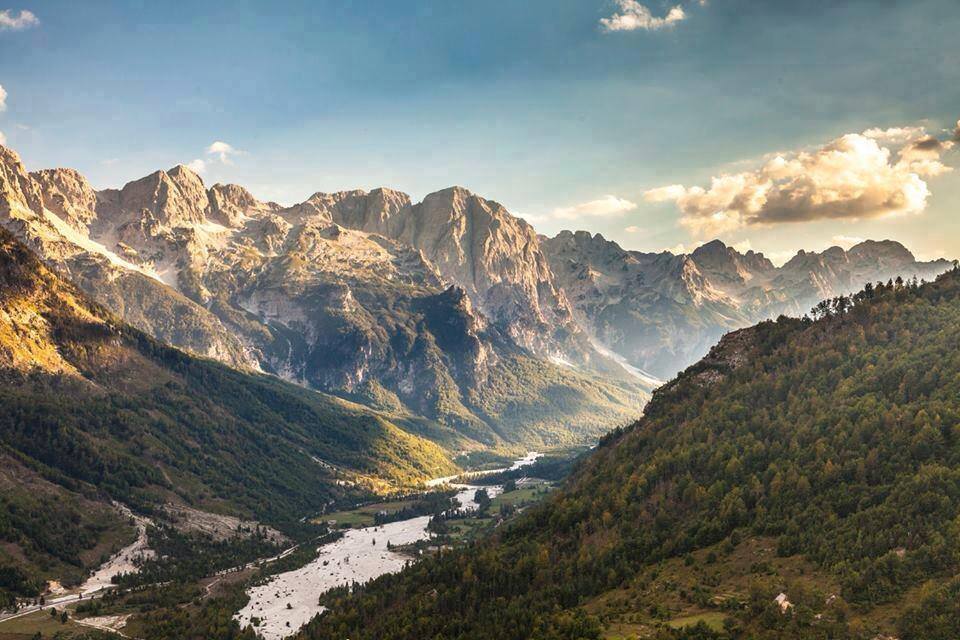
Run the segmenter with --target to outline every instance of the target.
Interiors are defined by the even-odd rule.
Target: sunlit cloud
[[[196,173],[203,173],[209,170],[214,163],[218,162],[224,165],[233,165],[232,157],[239,155],[243,155],[245,152],[239,150],[228,143],[221,141],[215,141],[205,148],[205,153],[210,158],[195,158],[184,165]]]
[[[222,141],[214,141],[206,150],[207,154],[216,156],[223,164],[231,164],[231,156],[241,153],[231,145]]]
[[[844,249],[848,249],[855,245],[859,244],[865,241],[865,238],[843,235],[834,235],[832,238],[832,242]]]
[[[5,134],[1,131],[0,132],[0,145],[6,145],[7,141]]]
[[[661,250],[676,255],[682,255],[691,253],[696,249],[704,244],[701,240],[690,245],[686,245],[685,243],[679,243],[671,247]]]
[[[612,195],[606,195],[598,199],[571,206],[554,209],[551,213],[551,218],[566,220],[573,220],[588,217],[597,217],[616,216],[637,208],[636,204],[628,200]]]
[[[1,84],[0,86],[0,112],[6,111],[7,107],[6,100],[8,95],[7,92]]]
[[[0,31],[7,30],[22,30],[39,25],[39,19],[31,12],[27,10],[20,10],[19,14],[14,15],[11,10],[0,10]]]
[[[842,136],[818,148],[777,154],[757,169],[712,177],[709,186],[685,186],[676,184],[649,190],[643,196],[649,202],[675,202],[681,214],[680,224],[698,236],[721,234],[749,225],[768,225],[824,219],[868,219],[918,213],[925,210],[930,191],[926,180],[953,170],[942,162],[942,154],[955,144],[950,140],[940,140],[918,127],[881,130],[874,129]]]
[[[649,31],[658,30],[671,26],[686,19],[686,14],[680,5],[673,6],[663,17],[654,16],[649,8],[635,0],[617,0],[618,13],[600,20],[601,28],[606,32],[645,30]]]

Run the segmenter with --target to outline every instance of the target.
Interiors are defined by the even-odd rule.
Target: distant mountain
[[[836,246],[819,253],[801,251],[779,269],[761,254],[751,251],[743,254],[717,240],[702,245],[688,255],[629,251],[597,234],[564,231],[553,238],[540,240],[556,279],[574,309],[574,316],[597,342],[626,358],[630,364],[666,380],[701,356],[726,332],[781,315],[802,316],[821,300],[857,291],[867,282],[886,281],[895,277],[930,279],[952,267],[947,259],[921,263],[904,247],[895,241],[865,241],[846,251]]]
[[[960,357],[960,270],[951,270],[932,283],[872,286],[820,309],[816,320],[783,318],[727,334],[705,357],[655,393],[642,420],[604,440],[577,468],[560,491],[484,541],[417,564],[402,573],[381,578],[362,588],[324,596],[329,612],[309,623],[300,639],[529,638],[567,640],[632,637],[678,640],[872,639],[926,640],[956,637],[960,622]],[[896,245],[881,243],[813,259],[846,264],[868,254],[870,260],[910,260]]]
[[[64,168],[27,173],[15,154],[4,148],[0,161],[3,205],[0,222],[121,318],[163,341],[241,368],[267,371],[304,386],[336,394],[399,415],[424,418],[421,432],[453,451],[483,447],[528,448],[587,441],[637,415],[651,387],[596,350],[576,322],[551,273],[532,228],[493,203],[456,188],[433,194],[414,206],[406,195],[387,190],[317,194],[292,208],[259,201],[241,186],[220,184],[207,188],[199,176],[184,166],[156,172],[119,188],[96,192],[79,173]]]
[[[271,372],[287,380],[396,413],[425,418],[424,433],[452,450],[492,447],[523,449],[586,441],[636,416],[651,389],[703,355],[725,333],[781,314],[801,316],[822,299],[854,291],[868,281],[918,277],[928,280],[951,266],[947,261],[920,262],[896,241],[864,242],[846,251],[836,246],[820,253],[800,252],[780,268],[756,251],[741,253],[715,239],[687,255],[628,251],[600,236],[578,230],[545,239],[499,204],[453,186],[413,203],[406,194],[387,189],[318,193],[291,207],[260,201],[240,185],[208,185],[184,165],[156,172],[115,189],[95,191],[76,170],[56,169],[27,173],[12,150],[0,150],[0,222],[115,314],[161,340],[236,367]]]
[[[423,426],[406,418],[384,414],[262,374],[241,371],[170,348],[123,323],[48,268],[5,229],[0,231],[0,430],[0,602],[11,566],[29,576],[82,578],[84,568],[96,563],[127,524],[109,504],[115,500],[146,514],[172,504],[268,522],[283,528],[320,511],[330,500],[413,484],[455,470],[445,450],[416,434]]]

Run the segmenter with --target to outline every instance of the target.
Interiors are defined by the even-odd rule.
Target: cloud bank
[[[671,8],[665,16],[661,17],[654,16],[649,8],[635,0],[616,0],[619,12],[609,17],[600,19],[600,24],[603,31],[608,32],[643,30],[651,31],[663,29],[684,20],[687,16],[682,7],[678,5]]]
[[[917,213],[925,209],[930,192],[925,179],[941,175],[953,169],[941,162],[942,154],[956,144],[951,140],[940,140],[921,127],[875,129],[844,135],[818,148],[777,154],[756,170],[713,177],[707,187],[671,185],[649,190],[643,196],[649,202],[675,202],[681,214],[680,223],[696,235],[718,234],[749,225],[767,225],[825,219],[866,219]]]
[[[14,15],[10,10],[0,10],[0,30],[21,30],[29,28],[33,26],[39,25],[39,19],[31,12],[27,10],[21,10],[18,15]]]
[[[628,200],[612,195],[605,195],[598,199],[571,206],[554,209],[549,216],[556,219],[569,220],[579,219],[585,217],[599,217],[619,215],[636,208],[636,204]]]

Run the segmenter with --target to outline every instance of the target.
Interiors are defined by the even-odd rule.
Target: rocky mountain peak
[[[892,240],[875,241],[871,240],[866,240],[853,246],[847,251],[847,255],[854,260],[863,260],[876,261],[888,265],[909,264],[916,260],[915,255],[900,243]]]
[[[0,144],[0,218],[7,218],[11,213],[11,207],[14,203],[39,215],[42,213],[43,203],[42,195],[39,188],[26,171],[18,154],[14,151]]]
[[[761,254],[752,251],[742,254],[732,247],[727,246],[721,241],[717,239],[696,248],[690,255],[704,273],[715,280],[717,285],[722,287],[731,284],[741,285],[750,281],[759,276],[763,276],[774,270],[774,265]]]
[[[258,200],[245,188],[239,185],[217,183],[208,190],[208,194],[211,218],[227,227],[238,227],[247,217],[256,217],[265,212],[275,211],[281,207],[275,203],[264,203]]]
[[[399,211],[388,226],[388,233],[397,240],[421,250],[427,259],[436,266],[443,277],[462,286],[485,314],[505,328],[518,343],[535,351],[556,347],[554,331],[578,336],[580,330],[574,326],[569,305],[556,283],[535,231],[529,224],[512,215],[499,203],[479,197],[463,187],[455,186],[428,195],[419,203]]]
[[[30,176],[39,186],[42,192],[44,206],[79,231],[85,231],[96,217],[97,194],[84,176],[75,170],[67,168],[59,168],[31,172]]]
[[[329,214],[334,221],[346,227],[389,236],[389,226],[399,212],[410,207],[411,201],[407,194],[386,188],[378,188],[368,193],[364,191],[355,191],[336,194],[328,207]]]
[[[203,223],[210,211],[208,196],[202,180],[195,172],[181,164],[167,171],[159,170],[141,179],[127,183],[119,192],[106,192],[100,200],[101,205],[98,209],[98,215],[103,215],[117,222],[140,218],[145,213],[167,228],[190,226]]]

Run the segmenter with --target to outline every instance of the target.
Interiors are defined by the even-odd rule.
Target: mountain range
[[[83,176],[70,168],[28,172],[12,149],[0,148],[0,222],[46,261],[123,320],[162,341],[234,367],[263,371],[394,414],[426,418],[424,434],[452,450],[538,447],[586,441],[636,416],[652,389],[701,356],[725,332],[782,314],[801,315],[821,299],[855,291],[865,282],[915,276],[930,279],[950,266],[948,261],[919,262],[897,242],[863,242],[846,251],[836,246],[820,253],[800,252],[779,269],[758,252],[741,253],[715,240],[686,255],[629,251],[597,234],[565,231],[548,239],[500,205],[457,186],[433,193],[418,203],[392,189],[315,194],[292,207],[260,201],[240,185],[207,185],[183,164],[130,182],[119,189],[94,190]]]
[[[900,243],[893,241],[863,241],[846,250],[836,245],[821,252],[801,251],[779,268],[759,252],[741,253],[716,239],[687,254],[629,252],[598,234],[565,231],[542,242],[556,279],[571,304],[576,319],[600,345],[622,357],[628,364],[666,380],[699,358],[727,332],[782,315],[801,317],[820,301],[856,291],[868,282],[886,281],[895,277],[931,280],[952,266],[948,260],[919,261]]]
[[[586,441],[637,415],[650,387],[592,348],[553,280],[533,229],[495,204],[456,188],[440,192],[413,206],[405,195],[386,190],[315,195],[292,208],[261,202],[237,185],[215,185],[208,190],[197,175],[183,166],[156,172],[116,190],[94,191],[78,172],[62,169],[27,173],[15,154],[5,149],[0,174],[3,197],[0,222],[113,313],[160,340],[235,367],[268,372],[295,383],[344,397],[393,414],[424,418],[422,432],[452,451],[499,447],[520,449]]]
[[[428,638],[595,640],[602,638],[652,638],[656,640],[812,639],[857,639],[948,640],[960,629],[960,453],[958,448],[960,401],[960,270],[955,269],[929,284],[882,283],[819,307],[816,320],[783,317],[727,334],[704,358],[656,391],[640,421],[613,433],[583,459],[561,489],[488,538],[352,590],[327,594],[328,613],[315,619],[297,636],[302,639],[357,638],[397,639]]]
[[[416,483],[456,469],[441,446],[415,434],[420,425],[259,373],[239,370],[168,347],[120,320],[45,265],[6,230],[0,229],[0,480],[0,601],[6,606],[5,590],[30,596],[40,589],[11,586],[11,575],[42,576],[76,583],[122,540],[130,527],[111,505],[119,502],[144,515],[182,508],[268,523],[289,531],[305,515],[316,513],[333,500],[347,500]]]
[[[885,240],[798,254],[779,268],[761,254],[710,241],[687,255],[628,251],[596,234],[565,231],[549,239],[496,203],[454,186],[416,202],[390,189],[317,194],[291,207],[260,201],[239,185],[208,185],[186,166],[159,171],[117,189],[96,190],[75,170],[27,171],[14,152],[0,146],[0,488],[0,604],[42,592],[41,578],[62,578],[73,585],[134,531],[116,503],[166,523],[174,512],[260,523],[291,535],[304,528],[303,516],[455,472],[458,454],[601,442],[559,493],[490,539],[331,601],[334,611],[302,636],[503,638],[597,638],[603,628],[663,635],[674,618],[722,616],[732,633],[774,638],[789,625],[819,623],[830,637],[910,630],[910,608],[949,598],[957,551],[943,532],[957,513],[951,385],[957,311],[957,270],[921,285],[952,267],[949,261],[920,262],[901,244]],[[807,617],[777,617],[776,590]]]

